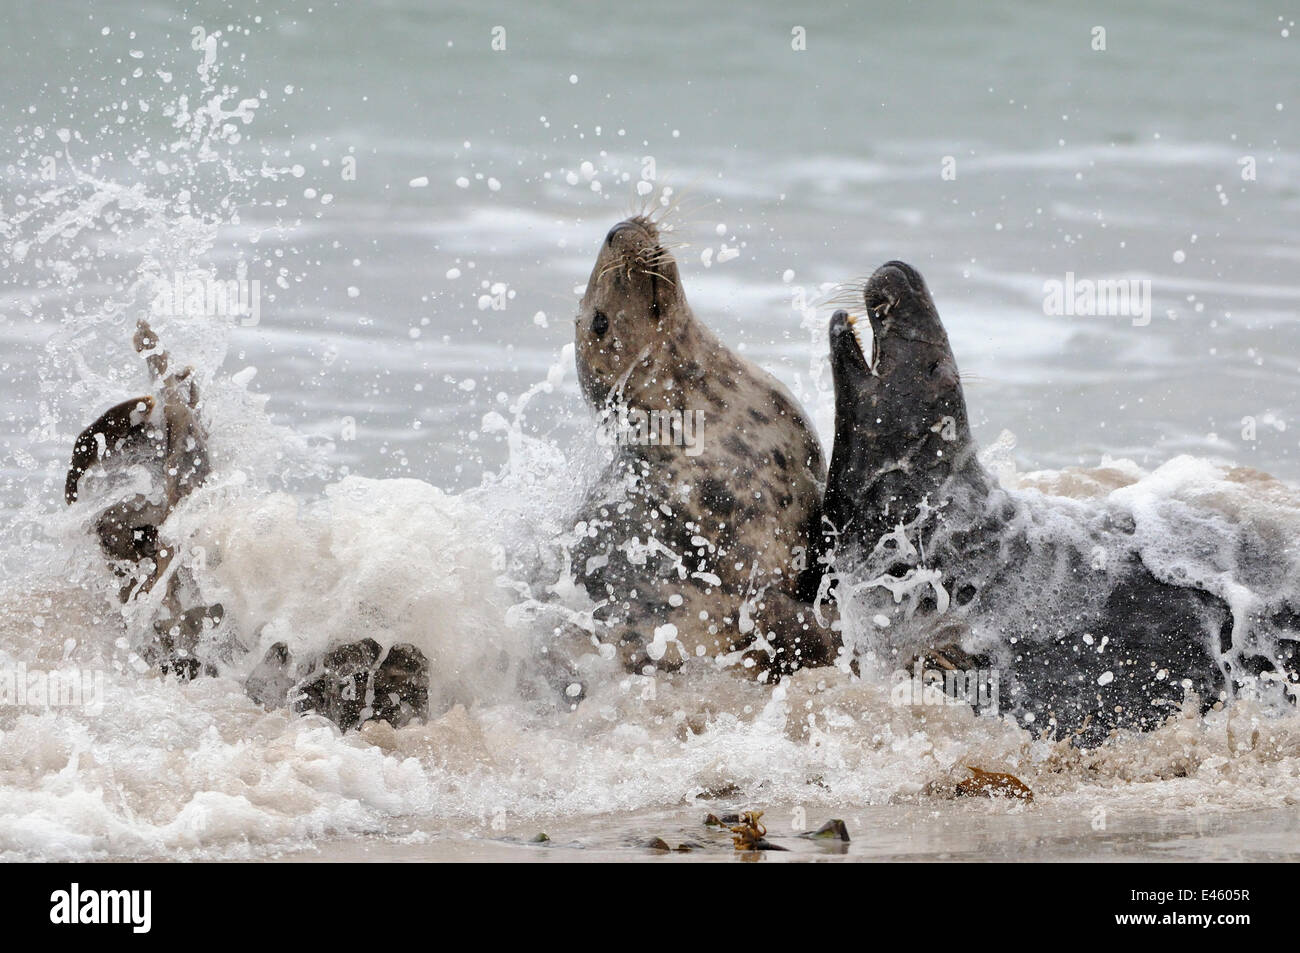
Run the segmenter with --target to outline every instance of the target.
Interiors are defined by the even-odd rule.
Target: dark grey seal
[[[981,465],[972,439],[963,388],[948,337],[924,280],[912,266],[893,260],[877,270],[864,286],[864,301],[872,332],[869,358],[848,313],[839,310],[830,321],[830,344],[836,403],[835,438],[824,503],[841,613],[873,636],[856,650],[890,669],[910,668],[918,657],[940,667],[997,673],[1000,708],[1034,731],[1092,746],[1118,728],[1150,729],[1162,722],[1193,691],[1204,708],[1227,698],[1237,678],[1271,671],[1294,681],[1294,641],[1257,639],[1233,645],[1234,618],[1223,597],[1183,580],[1157,577],[1144,561],[1132,514],[1109,502],[1097,503],[1010,493]],[[1298,620],[1279,608],[1257,625],[1282,634]]]

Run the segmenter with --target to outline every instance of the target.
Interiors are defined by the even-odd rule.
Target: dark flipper
[[[145,660],[157,665],[165,673],[173,673],[184,680],[190,680],[201,674],[215,674],[212,666],[202,664],[198,647],[203,636],[220,626],[224,616],[222,604],[190,608],[176,616],[154,621],[155,640],[144,652]]]
[[[345,644],[329,651],[318,662],[312,675],[298,685],[298,695],[293,702],[294,711],[300,713],[315,712],[327,718],[345,731],[358,726],[361,722],[362,711],[368,707],[367,698],[371,671],[380,657],[381,647],[372,639],[366,638],[357,642]]]
[[[418,648],[405,642],[392,646],[385,655],[377,642],[369,638],[337,646],[309,664],[297,665],[284,642],[272,644],[262,661],[245,680],[245,690],[251,699],[269,710],[288,706],[298,713],[317,713],[347,731],[371,720],[385,720],[397,728],[428,716],[429,665],[425,654]]]
[[[129,446],[142,446],[148,442],[145,420],[153,410],[155,398],[145,395],[121,403],[109,409],[79,435],[75,442],[70,467],[65,480],[65,501],[70,505],[78,500],[80,479],[90,467]]]
[[[375,719],[387,721],[395,727],[402,727],[415,718],[426,718],[428,713],[429,670],[427,658],[417,647],[404,643],[393,645],[374,673],[372,680],[372,706]]]

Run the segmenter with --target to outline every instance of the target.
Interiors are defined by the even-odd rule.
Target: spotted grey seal
[[[571,553],[574,573],[597,604],[595,641],[635,672],[675,668],[691,657],[739,663],[761,678],[830,660],[838,649],[835,635],[818,625],[807,602],[816,592],[823,455],[818,440],[793,396],[772,376],[730,350],[692,314],[676,262],[651,218],[637,215],[612,227],[603,241],[575,318],[576,362],[581,390],[615,448],[613,458],[575,520],[579,538]]]

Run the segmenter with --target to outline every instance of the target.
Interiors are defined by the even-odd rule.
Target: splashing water
[[[1201,719],[1190,704],[1154,733],[1121,735],[1091,752],[1036,738],[1013,723],[946,703],[897,705],[889,682],[830,668],[802,672],[772,688],[706,666],[651,678],[628,675],[593,657],[589,695],[574,712],[559,711],[535,682],[534,658],[553,626],[591,610],[568,576],[564,550],[569,518],[600,466],[594,434],[565,443],[531,435],[523,423],[540,396],[562,392],[574,354],[565,346],[545,379],[483,420],[482,430],[505,439],[509,460],[474,488],[451,493],[419,479],[371,479],[339,472],[328,462],[329,445],[272,422],[249,369],[223,371],[244,312],[173,316],[154,325],[177,360],[195,367],[211,437],[212,477],[168,518],[164,535],[191,558],[203,599],[222,602],[245,652],[217,677],[180,684],[141,666],[124,616],[82,510],[56,502],[62,473],[21,448],[14,453],[26,495],[1,531],[0,672],[87,672],[94,703],[62,706],[35,697],[0,707],[0,854],[48,858],[262,856],[269,848],[297,849],[322,836],[454,831],[491,839],[527,825],[579,826],[605,814],[633,817],[713,797],[847,815],[873,806],[922,804],[969,763],[1016,772],[1051,809],[1085,815],[1103,802],[1111,812],[1269,808],[1296,803],[1300,718],[1244,698]],[[265,151],[256,169],[244,168],[234,150],[271,98],[221,79],[217,36],[206,37],[188,73],[160,71],[162,92],[130,122],[90,132],[31,124],[20,131],[0,221],[3,257],[20,313],[36,329],[57,321],[31,374],[41,398],[30,443],[64,449],[98,409],[147,389],[143,366],[129,346],[135,321],[178,276],[206,282],[264,272],[282,290],[301,277],[241,225],[240,208],[278,208],[294,172]],[[243,695],[241,677],[275,640],[303,653],[362,636],[417,644],[432,661],[431,720],[398,730],[378,723],[346,735],[317,718],[265,712]],[[1151,551],[1186,569],[1187,553],[1172,544],[1191,507],[1225,516],[1279,541],[1300,538],[1300,503],[1293,489],[1250,473],[1184,457],[1149,474],[1120,461],[1089,470],[1001,476],[1017,492],[1083,499],[1112,496],[1137,513]],[[831,408],[822,358],[812,356],[802,398],[824,424]],[[1232,577],[1255,592],[1294,581],[1295,557],[1272,579],[1263,566]],[[1004,812],[1002,805],[951,806],[936,799],[936,810]],[[871,621],[849,619],[845,639],[867,638]],[[56,181],[41,179],[41,161],[58,154]],[[277,229],[291,236],[303,220],[293,215]]]

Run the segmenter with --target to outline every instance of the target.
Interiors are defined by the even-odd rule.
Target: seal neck
[[[964,504],[988,497],[992,481],[979,462],[975,444],[969,439],[945,439],[939,431],[911,435],[906,439],[870,420],[845,416],[837,411],[836,433],[825,497],[825,515],[839,535],[838,547],[871,551],[887,533],[916,522],[925,508],[941,512],[956,499]]]
[[[645,344],[604,397],[604,409],[615,410],[621,408],[644,411],[670,409],[685,410],[696,398],[699,381],[716,368],[717,361],[728,356],[721,342],[696,320],[685,300],[679,300],[672,312],[662,315],[649,343]]]
[[[979,463],[956,367],[945,337],[927,335],[926,341],[908,337],[895,329],[873,326],[875,365],[868,365],[854,336],[846,332],[847,324],[832,320],[832,367],[836,391],[835,437],[824,505],[825,515],[839,535],[838,546],[872,551],[883,535],[917,520],[924,507],[941,511],[953,498],[987,497],[992,481]]]

